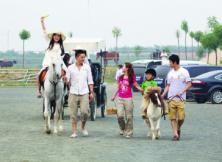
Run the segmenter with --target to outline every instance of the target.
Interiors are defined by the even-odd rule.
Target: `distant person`
[[[49,41],[49,45],[45,52],[44,59],[43,58],[42,68],[39,73],[37,77],[37,86],[38,88],[37,93],[37,97],[41,97],[42,96],[41,91],[40,78],[39,78],[44,70],[50,65],[53,60],[55,60],[60,61],[63,65],[62,69],[63,68],[67,73],[67,68],[63,61],[62,57],[60,57],[64,54],[64,50],[63,41],[64,41],[66,37],[65,36],[62,32],[56,31],[51,33],[47,33],[44,22],[44,17],[42,17],[41,20],[42,29],[44,34],[45,39],[46,39],[48,43]],[[65,77],[64,78],[65,80]]]
[[[167,60],[168,59],[168,55],[166,51],[164,50],[162,51],[160,56],[161,60]]]
[[[127,138],[131,138],[133,134],[133,111],[134,107],[133,100],[132,87],[135,86],[138,90],[142,92],[143,91],[142,89],[136,81],[136,77],[131,63],[125,63],[123,67],[123,75],[121,75],[118,79],[118,87],[114,96],[112,99],[112,101],[114,101],[117,95],[117,117],[120,130],[120,135],[122,135],[126,137]]]
[[[179,56],[172,54],[169,58],[170,67],[173,69],[168,73],[167,78],[167,85],[162,95],[162,99],[168,92],[168,97],[167,97],[169,101],[168,105],[169,109],[169,119],[171,120],[171,124],[173,132],[173,140],[177,142],[180,138],[181,134],[181,128],[184,122],[185,116],[185,107],[186,93],[188,89],[192,86],[191,83],[191,79],[188,71],[182,67],[180,65],[180,61]]]
[[[117,69],[115,77],[116,81],[117,81],[119,77],[123,74],[123,68],[122,70],[123,66],[124,65],[120,64],[118,65],[118,69]]]

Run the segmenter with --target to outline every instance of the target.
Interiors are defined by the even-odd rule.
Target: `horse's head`
[[[158,107],[161,107],[161,100],[160,102],[161,98],[158,92],[156,91],[152,91],[150,92],[149,93],[149,97],[151,102]]]
[[[62,61],[58,60],[54,60],[56,61],[52,61],[50,65],[48,70],[51,75],[52,80],[56,81],[57,80],[61,79],[62,75],[62,68],[63,64]]]

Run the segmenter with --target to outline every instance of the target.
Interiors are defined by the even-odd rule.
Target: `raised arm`
[[[41,26],[44,33],[45,35],[46,31],[45,22],[44,21],[45,17],[41,17]]]

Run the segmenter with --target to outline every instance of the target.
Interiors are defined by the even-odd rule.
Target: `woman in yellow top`
[[[41,97],[41,87],[39,79],[39,77],[42,71],[47,68],[50,64],[50,63],[54,61],[58,61],[62,63],[63,65],[62,69],[63,68],[67,73],[67,68],[63,61],[62,57],[60,56],[64,54],[64,50],[63,41],[64,41],[66,37],[65,36],[62,32],[57,31],[49,33],[47,33],[44,21],[45,17],[41,17],[41,24],[45,39],[49,42],[48,48],[46,49],[45,54],[42,65],[42,69],[41,69],[37,78],[38,91],[37,92],[37,97]]]

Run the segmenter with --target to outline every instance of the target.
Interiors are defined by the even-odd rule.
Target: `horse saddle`
[[[46,74],[48,70],[48,68],[46,68],[40,72],[39,77],[39,81],[40,85],[43,85],[45,80]],[[63,69],[62,68],[61,75],[62,77],[66,75],[66,71]]]

